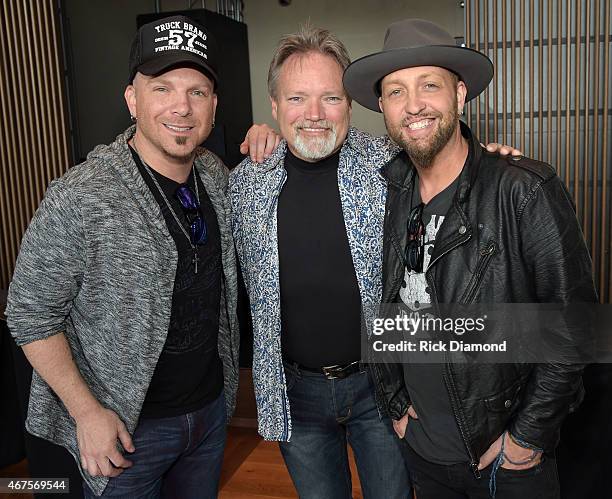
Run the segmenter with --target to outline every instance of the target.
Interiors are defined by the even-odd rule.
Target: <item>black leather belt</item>
[[[290,360],[284,359],[287,363],[299,370],[302,371],[324,375],[327,379],[342,379],[360,371],[363,364],[359,361],[355,361],[351,363],[343,365],[338,365],[326,366],[319,368],[313,368],[307,367]]]

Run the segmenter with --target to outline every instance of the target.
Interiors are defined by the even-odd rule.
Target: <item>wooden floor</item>
[[[263,441],[257,434],[255,429],[239,428],[231,427],[228,432],[228,436],[220,485],[219,498],[224,499],[265,499],[294,498],[298,497],[282,459],[277,443]],[[13,466],[0,470],[0,477],[27,477],[27,465],[24,461]],[[353,480],[353,499],[363,499],[353,457],[350,454],[350,463]],[[32,495],[22,494],[0,494],[1,499],[31,499]]]
[[[232,428],[230,433],[226,450],[224,466],[219,497],[223,499],[263,499],[294,498],[298,497],[283,461],[277,443],[264,441],[257,436],[254,430]],[[353,499],[362,499],[362,495],[353,456],[349,451],[351,471],[353,479]]]

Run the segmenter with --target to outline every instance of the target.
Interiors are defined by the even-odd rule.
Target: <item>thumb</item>
[[[248,142],[246,139],[239,145],[240,149],[239,149],[241,154],[247,154],[248,150]]]
[[[501,450],[501,436],[493,443],[481,457],[479,461],[478,469],[481,470],[491,464],[499,454]]]
[[[135,448],[133,444],[132,439],[125,426],[122,422],[118,422],[118,437],[124,449],[130,453],[135,451]]]
[[[496,454],[495,453],[490,447],[481,457],[479,461],[478,467],[479,471],[487,467],[494,459]]]
[[[405,427],[401,424],[401,420],[399,421],[393,420],[393,428],[396,434],[400,439],[404,438],[405,432]]]
[[[414,419],[418,419],[418,416],[412,405],[410,407],[409,405],[408,412],[407,410],[409,416]]]

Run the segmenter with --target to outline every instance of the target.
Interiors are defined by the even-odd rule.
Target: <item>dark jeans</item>
[[[134,464],[120,475],[110,479],[102,497],[133,499],[138,498],[154,498],[201,499],[216,498],[223,459],[223,452],[226,439],[226,414],[224,394],[222,393],[218,398],[201,409],[181,416],[156,419],[141,419],[132,437],[136,452],[126,455]],[[87,499],[96,497],[84,482],[84,494]]]
[[[408,474],[402,457],[401,442],[394,433],[389,418],[380,418],[368,372],[363,370],[344,379],[329,380],[322,375],[298,370],[294,367],[286,364],[285,369],[292,422],[292,434],[290,442],[280,442],[280,449],[292,479],[301,499],[344,499],[352,497],[351,480],[347,450],[347,440],[353,449],[363,493],[365,499],[395,499],[411,497]]]
[[[442,465],[431,463],[420,456],[405,442],[407,460],[413,485],[418,499],[490,499],[489,483],[492,464],[481,471],[481,479],[476,479],[469,467],[468,463],[452,465]],[[496,475],[496,499],[558,499],[560,495],[556,461],[553,457],[545,456],[539,464],[526,470],[512,470],[499,468]]]

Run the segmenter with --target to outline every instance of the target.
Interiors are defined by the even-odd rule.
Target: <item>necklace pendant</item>
[[[198,273],[198,269],[199,257],[197,251],[197,247],[194,247],[194,255],[192,259],[192,263],[194,264],[194,274],[196,274]]]

